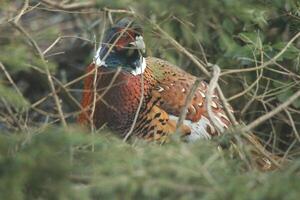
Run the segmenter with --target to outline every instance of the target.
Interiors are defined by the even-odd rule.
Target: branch
[[[0,67],[11,84],[18,94],[19,96],[24,98],[23,94],[21,92],[10,75],[6,69],[2,62],[0,62]]]
[[[18,23],[18,22],[27,9],[29,5],[29,0],[25,0],[24,4],[21,10],[17,16],[15,17],[14,22],[17,23]]]
[[[256,119],[256,120],[249,124],[245,127],[242,130],[246,132],[251,130],[262,123],[263,122],[267,120],[283,110],[296,100],[296,99],[300,97],[300,90],[293,95],[287,100],[283,103],[270,112]]]
[[[84,9],[89,8],[94,8],[96,6],[96,2],[95,0],[91,0],[91,1],[77,3],[67,4],[58,3],[50,0],[41,0],[43,3],[55,8],[57,8],[63,10],[71,11]]]
[[[213,68],[213,75],[211,80],[210,81],[206,95],[207,100],[205,101],[207,102],[206,107],[208,115],[214,126],[217,130],[220,133],[224,132],[224,129],[220,124],[215,118],[213,113],[211,104],[212,102],[212,96],[215,89],[217,87],[218,81],[220,74],[220,68],[216,65],[214,65]]]
[[[68,4],[58,3],[51,0],[41,0],[42,2],[43,3],[47,5],[61,10],[68,11],[74,11],[78,10],[87,9],[96,8],[97,4],[98,3],[94,0],[90,0],[90,1],[74,3]],[[105,7],[99,10],[109,13],[125,13],[130,15],[134,15],[135,13],[135,12],[131,10],[121,9],[115,9],[105,8]]]
[[[132,133],[134,129],[139,115],[144,99],[144,78],[142,73],[141,76],[140,80],[141,84],[141,95],[139,104],[137,110],[135,114],[134,119],[129,131],[128,132],[125,136],[123,140],[123,142],[126,142],[129,137]]]
[[[186,113],[189,105],[190,105],[196,91],[198,87],[201,82],[201,80],[200,79],[196,79],[187,97],[183,108],[182,109],[177,122],[176,127],[175,136],[179,132],[180,128],[183,124],[184,121],[186,117]]]

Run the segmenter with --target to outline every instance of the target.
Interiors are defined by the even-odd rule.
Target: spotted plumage
[[[83,110],[79,117],[79,122],[83,124],[91,124],[97,128],[101,127],[105,124],[121,136],[123,137],[131,130],[133,130],[131,134],[151,141],[158,141],[162,142],[166,141],[171,134],[176,132],[176,126],[178,118],[184,106],[188,94],[196,79],[196,77],[165,61],[157,58],[143,56],[145,46],[142,35],[142,28],[134,22],[126,18],[121,20],[115,25],[106,31],[103,42],[96,53],[93,63],[88,66],[87,71],[88,75],[85,79],[82,103]],[[219,134],[214,127],[206,110],[206,94],[208,86],[206,82],[202,81],[196,91],[190,105],[188,105],[186,117],[183,124],[178,130],[187,141],[192,141],[201,138],[210,138],[215,135]],[[211,104],[213,112],[213,116],[220,126],[227,128],[230,124],[216,93],[214,93]]]

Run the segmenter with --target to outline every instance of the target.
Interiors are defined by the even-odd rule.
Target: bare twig
[[[283,110],[284,109],[286,108],[298,98],[300,97],[300,89],[299,91],[295,93],[295,94],[291,96],[283,103],[277,107],[273,110],[258,118],[254,121],[249,124],[242,129],[243,131],[247,131],[246,132],[251,130],[262,123],[263,122],[267,120]]]
[[[297,139],[299,143],[300,141],[300,136],[295,125],[294,121],[290,112],[291,111],[289,111],[285,108],[284,110],[288,117],[291,125],[295,134],[295,135]]]
[[[214,126],[217,130],[220,133],[224,132],[224,129],[217,120],[216,120],[212,110],[212,105],[211,107],[212,100],[212,96],[214,92],[218,82],[218,80],[220,73],[220,68],[216,65],[214,65],[213,68],[213,75],[211,80],[210,81],[206,95],[206,103],[207,101],[206,107],[208,115]]]
[[[19,89],[10,75],[6,69],[2,62],[0,62],[0,67],[3,71],[5,75],[11,84],[18,94],[19,95],[22,97],[23,97],[23,95]]]
[[[92,0],[84,2],[68,4],[64,4],[55,2],[50,0],[40,0],[47,5],[63,10],[66,10],[71,11],[85,9],[90,8],[94,8],[96,6],[97,2],[94,0]]]
[[[68,12],[78,12],[79,10],[92,9],[98,9],[97,6],[97,1],[93,0],[91,0],[84,2],[72,3],[68,4],[62,3],[58,3],[51,0],[41,0],[42,2],[43,3],[51,7]],[[135,15],[134,11],[130,10],[122,9],[114,9],[103,7],[105,8],[100,8],[100,10],[105,12],[112,13],[119,13],[119,14],[123,13],[131,15]],[[91,13],[90,11],[89,13]]]
[[[251,91],[252,88],[255,87],[256,84],[258,87],[258,84],[262,77],[263,73],[264,72],[261,72],[254,82],[248,87],[241,92],[238,92],[240,93],[234,95],[229,98],[228,97],[228,101],[231,101],[242,96],[246,94],[250,91]],[[246,80],[245,81],[246,83]]]
[[[138,107],[134,117],[134,119],[129,131],[128,131],[123,140],[123,142],[126,142],[129,137],[132,133],[135,127],[135,125],[137,121],[144,99],[144,78],[142,73],[140,78],[141,86],[141,95]]]
[[[187,110],[190,105],[196,91],[198,87],[201,82],[201,80],[200,79],[196,79],[191,89],[186,98],[184,106],[182,109],[177,122],[176,127],[176,135],[178,135],[178,133],[180,129],[180,128],[183,124],[184,121],[186,117]]]
[[[17,16],[15,18],[14,23],[18,23],[18,22],[27,9],[29,5],[29,0],[25,0],[24,3],[24,4],[21,10]]]
[[[239,124],[236,119],[232,112],[232,109],[229,107],[230,105],[227,100],[222,91],[222,90],[219,85],[217,85],[217,89],[216,87],[218,93],[223,106],[226,114],[229,118],[232,124],[235,126]]]
[[[37,7],[41,4],[39,3],[35,4],[37,5],[31,6],[26,6],[26,4],[24,4],[22,10],[21,8],[21,12],[18,15],[11,18],[7,20],[4,20],[0,21],[0,25],[4,23],[2,22],[8,23],[12,23],[10,22],[16,21],[16,18],[20,17],[19,18],[18,20],[17,18],[17,23],[21,17],[25,14],[30,12],[37,8],[39,8]]]
[[[43,51],[43,55],[44,55],[49,51],[60,41],[62,37],[58,37],[47,49]]]

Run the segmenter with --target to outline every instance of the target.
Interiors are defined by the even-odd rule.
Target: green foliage
[[[7,104],[8,105],[15,107],[17,109],[24,109],[28,107],[29,105],[28,101],[22,96],[19,95],[16,91],[11,88],[5,86],[1,84],[0,85],[0,92],[1,96]]]
[[[236,158],[232,159],[229,151],[218,152],[215,142],[200,141],[194,144],[176,143],[171,143],[161,147],[155,144],[138,143],[134,146],[124,143],[119,139],[103,133],[93,136],[84,134],[74,128],[67,130],[56,128],[50,128],[37,134],[20,136],[12,134],[8,135],[1,133],[0,138],[0,189],[1,199],[83,199],[169,199],[242,199],[247,194],[246,199],[298,199],[299,193],[298,184],[300,180],[299,174],[300,166],[298,161],[281,171],[266,173],[255,171],[245,171],[243,167],[243,161]]]
[[[8,45],[2,46],[2,51],[0,57],[1,62],[2,62],[10,66],[10,70],[13,72],[19,71],[20,70],[24,70],[28,69],[27,63],[28,63],[30,56],[30,52],[26,46],[22,44],[14,43]],[[13,57],[14,59],[11,58]]]
[[[34,136],[31,140],[29,135],[21,137],[17,135],[7,135],[1,134],[0,146],[1,150],[0,165],[1,176],[0,187],[0,191],[1,199],[9,199],[13,200],[24,199],[56,199],[65,197],[69,195],[69,186],[67,177],[71,168],[68,158],[68,154],[65,150],[69,139],[61,131],[57,130],[50,133],[52,134],[46,134],[46,133]]]

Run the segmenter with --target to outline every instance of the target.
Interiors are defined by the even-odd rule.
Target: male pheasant
[[[149,57],[143,57],[145,46],[142,29],[138,24],[131,20],[124,18],[106,31],[104,39],[96,53],[94,60],[87,68],[87,74],[84,83],[84,89],[82,101],[83,112],[79,115],[79,122],[83,124],[90,123],[97,128],[101,127],[105,124],[118,134],[123,137],[130,132],[130,134],[151,141],[165,142],[169,137],[169,135],[176,132],[176,126],[178,118],[185,105],[186,99],[197,77],[191,75],[166,61],[157,58]],[[186,141],[193,141],[200,138],[211,138],[212,136],[220,134],[214,127],[206,109],[206,93],[209,85],[204,81],[202,81],[196,91],[190,104],[188,105],[186,117],[183,124],[179,129]],[[226,129],[230,125],[230,121],[226,116],[222,105],[216,92],[214,92],[211,103],[214,121],[220,126]]]

